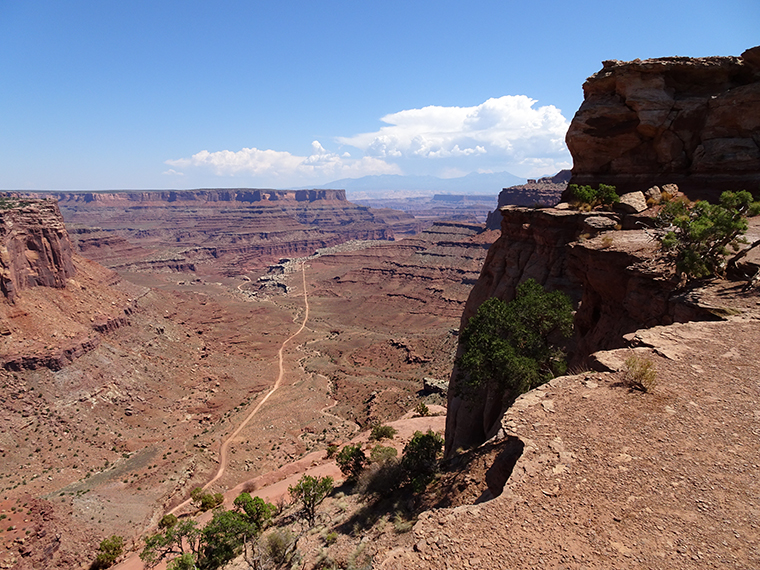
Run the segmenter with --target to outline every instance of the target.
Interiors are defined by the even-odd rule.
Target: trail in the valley
[[[284,375],[283,353],[285,348],[288,343],[302,332],[306,326],[309,315],[309,307],[306,283],[305,264],[302,263],[302,270],[303,292],[305,311],[303,320],[300,328],[283,342],[278,352],[279,364],[279,371],[278,376],[274,384],[267,394],[263,398],[221,445],[219,457],[219,467],[214,477],[203,486],[204,491],[207,489],[224,475],[228,462],[228,457],[229,447],[233,441],[248,424],[272,395],[278,390]],[[189,504],[192,499],[188,499],[170,510],[168,514],[174,514]]]

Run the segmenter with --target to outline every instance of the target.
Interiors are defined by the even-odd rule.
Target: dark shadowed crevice
[[[508,436],[503,444],[503,449],[495,458],[493,463],[486,473],[485,477],[488,490],[494,498],[501,494],[505,485],[512,473],[516,463],[523,453],[524,447],[524,443],[518,438],[514,436]]]

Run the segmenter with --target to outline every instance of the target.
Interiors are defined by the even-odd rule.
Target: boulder
[[[662,192],[658,186],[654,186],[645,191],[644,195],[647,200],[651,200],[656,203],[660,202],[662,198]]]
[[[633,214],[641,212],[647,209],[646,199],[644,195],[641,191],[626,193],[620,197],[620,202],[615,205],[615,209],[627,214]]]

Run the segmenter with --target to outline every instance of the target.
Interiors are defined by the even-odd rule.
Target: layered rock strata
[[[722,190],[741,190],[760,191],[760,46],[745,51],[740,57],[714,57],[700,58],[672,57],[624,62],[613,60],[603,62],[603,68],[584,82],[584,101],[571,123],[566,140],[574,161],[571,183],[596,185],[602,183],[615,185],[619,191],[644,190],[655,184],[675,183],[692,199],[703,198],[715,201]]]
[[[570,170],[562,170],[554,176],[537,179],[529,179],[526,184],[504,188],[499,195],[497,208],[489,214],[486,223],[488,229],[500,229],[502,216],[499,209],[509,205],[520,206],[554,206],[559,202],[562,194],[566,188],[571,175]]]
[[[209,271],[231,274],[262,267],[279,258],[308,255],[317,249],[356,239],[393,239],[397,233],[413,233],[423,228],[411,215],[389,210],[376,211],[347,202],[344,190],[305,190],[291,191],[244,189],[223,190],[91,192],[57,192],[52,195],[58,198],[61,210],[83,254],[113,269],[135,271]]]
[[[490,248],[480,275],[467,300],[461,322],[462,329],[485,300],[494,296],[507,301],[513,300],[518,284],[531,278],[550,290],[559,290],[567,294],[577,308],[575,319],[575,336],[569,344],[571,363],[582,364],[590,354],[599,350],[619,348],[627,345],[623,335],[641,328],[713,317],[710,311],[673,292],[678,284],[669,270],[652,262],[657,245],[644,230],[612,230],[627,226],[623,216],[615,213],[508,207],[500,209],[503,216],[500,236]],[[483,390],[475,402],[463,400],[456,390],[459,372],[455,367],[450,382],[446,436],[446,453],[482,442],[498,424],[505,403],[500,391]]]
[[[72,259],[72,246],[57,204],[54,200],[19,200],[12,197],[4,198],[0,211],[0,290],[5,298],[10,301],[15,301],[21,290],[39,286],[64,288],[67,279],[74,276],[75,271]]]

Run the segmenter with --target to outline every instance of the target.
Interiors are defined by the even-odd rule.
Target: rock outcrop
[[[66,280],[74,276],[75,271],[72,259],[72,246],[57,204],[54,200],[21,200],[14,197],[2,198],[0,213],[0,290],[5,298],[11,302],[15,301],[20,291],[39,286],[62,288],[66,286]]]
[[[490,248],[480,275],[466,303],[461,322],[463,328],[485,300],[494,296],[507,301],[513,300],[518,284],[531,278],[550,290],[560,290],[567,294],[577,308],[575,319],[575,335],[569,344],[571,364],[582,364],[592,352],[626,346],[625,334],[647,327],[715,317],[709,309],[700,306],[687,296],[673,295],[678,283],[667,269],[652,263],[657,245],[645,231],[608,229],[628,225],[619,214],[604,212],[581,212],[568,210],[507,207],[500,210],[503,217],[500,236]],[[484,441],[498,424],[504,404],[500,391],[483,390],[475,402],[464,400],[457,392],[459,371],[455,368],[450,379],[446,436],[446,453]]]
[[[674,183],[692,199],[716,199],[722,190],[760,190],[760,46],[745,51],[740,57],[713,57],[701,58],[671,57],[627,62],[605,61],[602,69],[584,82],[584,101],[573,119],[566,138],[574,162],[571,183],[596,185],[602,183],[615,185],[620,193],[646,189],[654,185]]]
[[[559,202],[562,194],[571,176],[570,170],[563,170],[554,176],[528,180],[526,184],[504,188],[499,195],[497,209],[489,214],[486,223],[488,229],[499,229],[501,222],[501,215],[500,208],[511,205],[518,206],[533,206],[537,205],[548,206],[554,206]]]

